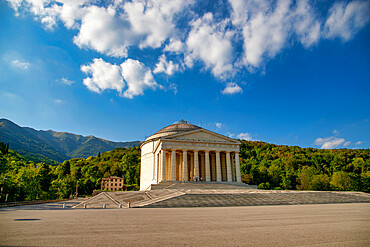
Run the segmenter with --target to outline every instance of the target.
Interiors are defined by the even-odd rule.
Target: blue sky
[[[158,130],[183,118],[189,122],[234,138],[265,141],[271,143],[324,148],[370,148],[370,46],[370,1],[296,1],[282,0],[274,1],[260,0],[200,1],[178,0],[87,1],[83,0],[9,0],[0,2],[0,117],[7,118],[22,126],[96,136],[115,141],[143,140]]]

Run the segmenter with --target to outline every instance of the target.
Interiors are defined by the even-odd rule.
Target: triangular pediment
[[[200,129],[196,130],[190,131],[184,133],[172,135],[164,137],[164,139],[190,141],[200,141],[204,142],[205,141],[214,142],[218,142],[234,144],[240,144],[237,140],[230,138],[214,132],[204,129]]]

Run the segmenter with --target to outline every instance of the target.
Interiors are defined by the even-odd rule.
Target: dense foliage
[[[8,194],[8,201],[17,201],[47,199],[69,198],[71,195],[75,195],[77,182],[78,180],[78,195],[90,195],[94,189],[100,189],[100,185],[102,177],[117,176],[125,178],[126,187],[130,189],[138,189],[139,184],[140,166],[140,149],[136,147],[128,149],[120,148],[110,151],[104,153],[95,157],[90,157],[86,159],[78,158],[65,161],[57,166],[53,166],[43,163],[35,163],[24,158],[11,149],[7,154],[0,151],[0,170],[1,202],[5,201],[6,194]]]
[[[250,184],[255,184],[262,189],[287,189],[310,190],[349,190],[370,192],[370,150],[346,149],[325,150],[310,148],[302,148],[294,146],[283,146],[254,141],[242,141],[240,153],[241,172],[243,182]],[[129,149],[119,148],[86,159],[78,158],[67,160],[57,166],[53,166],[43,163],[35,163],[26,159],[13,150],[8,149],[7,144],[0,143],[0,184],[1,188],[0,201],[4,202],[6,193],[9,201],[66,198],[75,195],[77,182],[79,195],[90,195],[94,189],[100,189],[101,178],[112,176],[124,177],[127,188],[138,189],[140,177],[140,151],[138,147]]]
[[[262,189],[288,189],[311,190],[349,190],[370,192],[370,149],[361,150],[357,149],[336,149],[330,150],[310,148],[302,148],[295,146],[287,146],[270,144],[256,141],[242,141],[240,156],[242,179],[245,183],[255,184]]]

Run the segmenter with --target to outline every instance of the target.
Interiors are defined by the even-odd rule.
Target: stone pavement
[[[350,204],[328,204],[273,206],[173,208],[85,209],[62,209],[60,204],[57,211],[54,204],[46,204],[40,210],[40,205],[34,205],[5,208],[0,209],[0,246],[213,246],[339,246],[370,246],[370,203],[352,203]]]

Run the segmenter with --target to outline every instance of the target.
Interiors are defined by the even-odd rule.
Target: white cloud
[[[355,34],[369,22],[370,18],[370,1],[352,1],[347,4],[344,2],[337,2],[330,8],[329,12],[329,16],[325,24],[325,36],[328,38],[333,38],[340,37],[343,41],[347,41],[352,38]]]
[[[272,58],[283,49],[291,36],[297,35],[299,41],[306,47],[313,45],[319,40],[320,34],[320,23],[316,19],[313,9],[307,0],[298,0],[296,6],[292,5],[292,1],[288,0],[278,0],[275,4],[270,1],[264,0],[255,1],[229,0],[233,9],[232,16],[232,20],[233,24],[241,28],[244,41],[244,52],[243,63],[247,66],[258,67],[266,58]]]
[[[86,9],[86,13],[82,19],[81,26],[78,35],[74,37],[74,43],[81,48],[89,48],[110,56],[117,57],[127,57],[127,46],[133,44],[137,38],[130,30],[130,23],[119,17],[121,15],[112,7],[108,8],[92,6],[87,8]]]
[[[70,80],[66,78],[62,78],[56,81],[59,81],[64,84],[69,85],[71,85],[75,83],[75,81]]]
[[[63,102],[64,101],[60,99],[56,99],[53,101],[57,104],[62,104]]]
[[[204,62],[207,68],[211,69],[213,75],[217,77],[222,77],[227,73],[231,73],[233,70],[233,49],[231,40],[235,32],[227,29],[228,19],[221,22],[215,22],[212,13],[206,13],[203,17],[191,22],[192,29],[190,32],[186,41],[187,49],[189,52],[186,63],[188,67],[192,67],[192,60],[200,60]]]
[[[136,60],[128,59],[121,63],[120,66],[106,62],[100,58],[99,59],[95,58],[91,64],[81,66],[81,71],[91,76],[84,79],[83,84],[90,90],[97,93],[101,93],[102,91],[110,89],[115,90],[123,97],[131,99],[135,96],[144,94],[144,90],[149,88],[155,90],[157,87],[164,88],[156,83],[152,75],[151,70],[142,63]],[[125,87],[127,83],[127,90],[123,90]]]
[[[316,1],[302,0],[229,0],[231,7],[229,14],[227,9],[213,13],[203,13],[197,9],[199,0],[120,0],[102,1],[80,0],[7,0],[18,15],[22,11],[30,13],[47,29],[53,30],[60,22],[68,29],[73,29],[76,34],[72,41],[80,48],[92,50],[108,56],[123,58],[129,57],[130,48],[137,47],[141,49],[157,49],[172,55],[169,62],[164,54],[156,64],[153,73],[165,73],[172,76],[176,71],[191,68],[199,61],[218,79],[229,79],[243,66],[254,72],[256,68],[263,67],[269,59],[272,59],[284,49],[295,43],[300,43],[305,48],[310,48],[321,40],[339,38],[346,42],[368,24],[370,19],[370,1],[363,0],[341,1],[334,3],[326,14],[315,8]],[[90,90],[101,91],[106,87],[123,92],[124,78],[111,82],[97,83],[93,77],[85,78]],[[222,92],[226,94],[243,92],[237,84],[227,87]],[[133,97],[135,90],[125,93]],[[241,44],[243,49],[239,52],[238,45]],[[147,81],[153,81],[148,74]],[[155,64],[154,60],[147,64]],[[28,68],[29,64],[22,66]]]
[[[235,83],[230,82],[229,84],[228,82],[225,88],[222,92],[222,94],[227,95],[231,95],[235,94],[244,92],[243,91],[242,88]]]
[[[216,125],[217,129],[218,129],[222,128],[223,124],[221,123],[216,123]]]
[[[346,147],[350,145],[351,143],[351,141],[348,141],[344,143],[343,146]]]
[[[123,94],[123,96],[131,99],[135,96],[139,95],[143,95],[143,91],[148,88],[155,90],[157,87],[162,88],[162,86],[158,85],[154,79],[150,69],[148,68],[142,63],[136,60],[128,59],[120,65],[121,67],[122,75],[125,80],[127,84],[128,88]]]
[[[184,45],[180,40],[174,39],[171,38],[169,44],[165,46],[164,51],[172,52],[175,53],[179,53],[183,51],[184,49]]]
[[[105,90],[111,89],[115,90],[121,94],[125,84],[121,75],[120,66],[106,62],[100,58],[99,59],[95,58],[91,64],[81,66],[81,71],[89,75],[91,74],[91,77],[88,77],[83,80],[83,84],[90,90],[97,93],[100,93]]]
[[[16,60],[11,61],[11,64],[15,67],[25,70],[26,70],[30,67],[30,63],[18,60],[19,59],[14,59]]]
[[[252,1],[230,0],[233,10],[233,23],[241,28],[244,41],[244,52],[243,63],[247,66],[252,65],[250,66],[258,67],[262,61],[263,57],[273,57],[284,47],[291,26],[289,21],[290,11],[290,1],[281,0],[277,1],[275,9],[266,0],[256,1]]]
[[[355,145],[359,145],[363,143],[362,141],[359,141],[355,143]]]
[[[53,8],[49,7],[50,8],[45,8],[45,5],[47,5],[52,1],[48,0],[8,0],[11,6],[15,11],[16,12],[16,16],[19,16],[19,10],[23,8],[27,9],[28,10],[43,24],[46,29],[48,29],[52,30],[56,24],[56,14]]]
[[[168,39],[176,36],[179,32],[175,24],[174,17],[194,3],[194,1],[182,0],[142,0],[122,1],[120,0],[105,2],[104,6],[96,6],[94,1],[82,0],[8,0],[18,15],[20,9],[28,11],[34,15],[48,29],[53,29],[56,25],[58,20],[61,20],[68,29],[74,28],[79,30],[78,34],[74,37],[74,41],[77,47],[91,49],[104,54],[115,57],[127,57],[127,50],[129,46],[138,46],[141,48],[158,48]],[[179,44],[174,44],[176,48]]]
[[[178,71],[179,69],[179,65],[174,63],[172,62],[174,61],[167,61],[166,57],[164,54],[159,58],[159,62],[156,64],[156,68],[153,71],[153,73],[165,73],[170,76],[174,74],[174,72]]]
[[[305,47],[309,47],[318,42],[320,38],[321,32],[321,24],[319,20],[318,21],[313,8],[310,4],[308,0],[301,0],[297,1],[297,5],[292,15],[292,19],[293,29],[297,36],[299,40]]]
[[[241,29],[244,43],[244,54],[242,62],[245,66],[258,67],[265,61],[274,57],[285,48],[294,37],[306,48],[310,47],[315,44],[322,38],[331,38],[340,37],[342,40],[347,41],[370,21],[370,2],[354,0],[348,3],[342,2],[338,2],[333,4],[329,11],[329,16],[324,25],[323,19],[318,16],[319,12],[312,6],[312,2],[305,0],[299,0],[295,2],[288,0],[277,0],[275,3],[267,0],[252,0],[248,1],[238,0],[229,0],[232,7],[232,20],[233,24]]]
[[[53,10],[54,8],[55,13],[57,13],[64,24],[68,29],[79,29],[80,26],[78,22],[81,21],[81,20],[86,13],[88,8],[83,8],[82,5],[89,1],[83,0],[63,0],[63,5],[53,5]]]
[[[246,141],[251,141],[252,139],[251,135],[248,133],[241,133],[237,135],[237,138],[239,139],[248,140]]]
[[[334,136],[330,137],[322,138],[318,138],[315,140],[315,144],[321,146],[321,149],[333,149],[338,147],[345,143],[345,139],[341,138],[337,138]]]
[[[142,38],[139,43],[140,48],[150,47],[155,48],[160,47],[165,40],[175,34],[176,30],[175,24],[172,22],[174,15],[182,11],[195,1],[179,0],[146,0],[148,1],[140,0],[125,3],[123,7],[127,15],[127,18],[131,25],[132,31],[137,34],[141,35]]]

